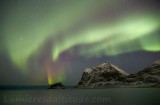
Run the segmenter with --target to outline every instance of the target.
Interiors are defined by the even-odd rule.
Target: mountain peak
[[[93,71],[96,72],[96,71],[99,72],[118,72],[123,75],[130,75],[128,73],[121,69],[119,67],[112,64],[108,62],[104,62],[104,63],[98,65],[90,68],[86,68],[84,72],[87,73],[92,73]]]
[[[77,87],[88,88],[93,88],[110,87],[160,87],[160,60],[157,60],[151,65],[147,67],[141,71],[138,71],[140,72],[134,74],[130,74],[130,75],[118,67],[108,62],[103,63],[99,65],[89,68],[87,68],[83,74],[81,79]]]
[[[86,68],[82,76],[81,80],[78,85],[81,86],[79,85],[90,87],[94,86],[93,85],[93,83],[95,83],[109,81],[119,81],[123,80],[125,76],[130,75],[118,67],[108,62],[106,62],[101,64],[100,64],[96,66],[90,68]]]

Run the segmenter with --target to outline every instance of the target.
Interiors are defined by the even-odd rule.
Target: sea
[[[160,105],[160,88],[116,88],[98,89],[79,89],[71,87],[67,87],[66,89],[48,89],[48,88],[44,86],[40,86],[40,87],[14,87],[1,87],[0,90],[0,105]]]

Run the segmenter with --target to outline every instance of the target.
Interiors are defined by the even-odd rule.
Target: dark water
[[[160,88],[111,88],[109,89],[66,89],[60,90],[40,89],[36,90],[34,89],[30,90],[26,89],[18,90],[0,90],[0,105],[160,105]]]

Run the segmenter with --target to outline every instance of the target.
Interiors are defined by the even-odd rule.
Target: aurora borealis
[[[13,84],[11,85],[22,84],[51,84],[58,81],[61,81],[67,84],[74,84],[73,79],[77,80],[78,78],[86,67],[92,66],[106,60],[117,62],[118,66],[126,67],[129,72],[135,72],[131,68],[141,61],[141,63],[150,63],[155,60],[160,58],[160,12],[158,0],[5,0],[1,2],[1,16],[0,20],[1,24],[0,29],[0,51],[1,59],[0,63],[1,75],[1,84]],[[122,64],[122,62],[128,62],[125,59],[129,62],[137,59],[141,57],[144,58],[132,64]],[[142,64],[136,68],[142,68],[148,64]],[[14,83],[11,82],[10,74],[13,79]],[[17,80],[21,78],[21,81]]]

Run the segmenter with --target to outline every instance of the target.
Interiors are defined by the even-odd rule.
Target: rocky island
[[[65,89],[64,85],[62,83],[58,82],[59,83],[56,83],[52,85],[51,85],[49,89]]]
[[[139,72],[134,74],[129,74],[124,71],[118,67],[108,62],[106,62],[102,64],[95,66],[96,67],[87,68],[84,72],[80,81],[76,87],[77,88],[99,88],[116,87],[160,87],[160,59],[153,63],[153,64]]]

